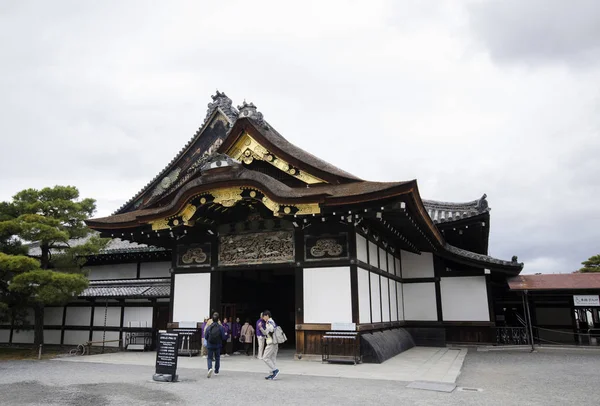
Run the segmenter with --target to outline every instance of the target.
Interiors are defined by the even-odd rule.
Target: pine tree
[[[582,262],[583,267],[576,272],[580,273],[599,272],[600,272],[600,253],[599,255],[595,255],[591,257],[587,260]]]
[[[10,313],[14,319],[24,307],[34,308],[34,345],[43,344],[43,331],[44,307],[48,305],[62,305],[78,295],[89,285],[83,268],[86,256],[97,252],[106,244],[107,240],[94,236],[83,222],[95,212],[95,199],[80,199],[77,188],[70,186],[56,186],[52,188],[22,190],[14,196],[12,202],[0,204],[0,251],[4,252],[0,257],[0,302],[4,304],[0,309]],[[39,259],[30,258],[24,255],[22,241],[34,242],[39,245],[40,251]],[[72,247],[68,241],[84,238],[83,243]]]

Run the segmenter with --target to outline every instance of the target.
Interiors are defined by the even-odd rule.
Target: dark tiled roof
[[[499,259],[494,258],[489,256],[465,250],[451,245],[446,243],[445,246],[446,251],[452,254],[456,255],[460,257],[485,263],[492,265],[499,265],[505,267],[511,267],[517,269],[521,269],[524,264],[516,261],[516,256],[514,261],[507,261]]]
[[[431,219],[437,224],[451,222],[479,215],[490,211],[487,200],[487,195],[484,195],[479,199],[468,202],[460,203],[445,202],[430,200],[423,200],[423,203]]]
[[[194,135],[170,162],[149,182],[134,196],[112,214],[117,214],[126,208],[144,194],[147,190],[167,173],[171,169],[172,165],[180,159],[188,148],[200,135],[208,124],[213,115],[217,112],[220,112],[228,118],[231,127],[234,124],[237,118],[238,112],[232,105],[232,100],[223,93],[217,90],[216,94],[212,98],[213,102],[209,103],[207,112],[203,122]]]
[[[120,297],[139,298],[170,297],[170,279],[148,279],[146,280],[117,280],[91,281],[89,287],[80,294],[80,297]]]
[[[98,255],[107,254],[127,253],[146,252],[165,251],[165,249],[161,247],[150,246],[143,244],[122,240],[118,238],[114,238],[109,241],[105,248],[100,251]],[[38,257],[42,254],[38,243],[33,243],[29,245],[29,256]],[[68,245],[72,247],[84,244],[92,235],[82,238],[69,240]]]
[[[600,289],[600,273],[570,273],[568,274],[552,274],[530,275],[522,275],[513,277],[508,280],[509,286],[511,290],[583,290]]]

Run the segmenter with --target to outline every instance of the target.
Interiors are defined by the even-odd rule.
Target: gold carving
[[[255,233],[220,236],[219,245],[219,266],[272,263],[294,262],[294,247],[293,232],[285,231],[279,231],[277,232]]]
[[[284,206],[284,213],[286,214],[290,214],[291,210],[291,208],[286,206],[285,208]]]
[[[299,215],[316,214],[320,213],[319,203],[309,203],[307,204],[299,204],[293,206],[299,210],[294,214]]]
[[[183,263],[188,265],[193,263],[200,264],[204,263],[206,261],[207,257],[206,253],[204,253],[202,248],[192,248],[188,249],[184,255],[182,255],[181,259]]]
[[[163,218],[165,219],[160,219],[152,221],[150,223],[152,227],[152,230],[160,230],[169,228],[168,222],[168,218]]]
[[[252,137],[248,133],[244,133],[240,138],[226,153],[232,158],[243,162],[249,164],[255,159],[267,162],[284,172],[288,173],[293,176],[308,184],[325,183],[325,181],[317,177],[302,171],[299,171],[291,167],[289,163],[273,154],[261,145]]]
[[[228,188],[215,190],[210,192],[214,197],[213,202],[221,205],[225,207],[233,207],[238,201],[242,200],[241,192],[241,188],[236,187],[234,188]]]
[[[250,192],[250,196],[251,198],[255,198],[257,194],[256,191],[255,192],[254,190]]]
[[[265,195],[262,199],[262,203],[268,208],[276,215],[278,215],[279,211],[280,205],[266,196]]]
[[[187,224],[192,217],[196,211],[196,207],[192,204],[188,204],[183,210],[181,213],[181,216],[184,224]]]

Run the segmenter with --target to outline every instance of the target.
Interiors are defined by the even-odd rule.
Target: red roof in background
[[[552,274],[530,275],[520,275],[508,279],[508,283],[511,290],[573,290],[600,289],[600,273],[573,273],[569,274]]]

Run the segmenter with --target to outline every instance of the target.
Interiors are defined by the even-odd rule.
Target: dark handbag
[[[245,335],[241,335],[239,339],[239,340],[241,343],[245,343]]]

